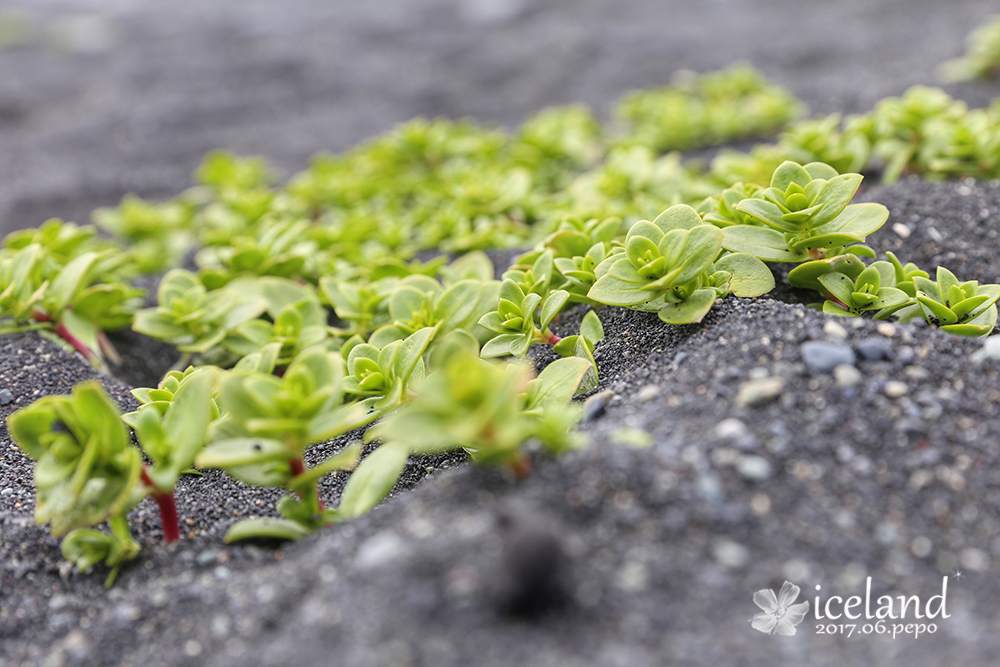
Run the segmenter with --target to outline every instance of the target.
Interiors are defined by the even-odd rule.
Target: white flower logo
[[[796,626],[802,622],[809,608],[809,602],[805,601],[798,604],[793,604],[798,597],[801,589],[792,583],[785,581],[778,595],[770,589],[759,590],[753,597],[754,603],[764,611],[755,615],[750,621],[753,628],[764,633],[791,636],[796,633]]]

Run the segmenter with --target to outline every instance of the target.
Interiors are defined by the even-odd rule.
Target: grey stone
[[[838,366],[843,364],[854,365],[856,360],[855,354],[851,348],[845,345],[820,341],[809,341],[800,346],[803,360],[810,369],[825,372],[831,372]]]

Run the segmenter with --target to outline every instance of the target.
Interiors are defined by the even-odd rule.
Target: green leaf
[[[843,174],[830,179],[813,204],[824,206],[822,210],[811,217],[810,226],[816,228],[831,221],[841,214],[850,202],[859,187],[863,177],[859,174]]]
[[[830,300],[823,302],[823,307],[822,309],[825,314],[842,317],[855,317],[854,313],[844,308],[840,305]]]
[[[729,285],[729,291],[733,294],[740,297],[757,297],[771,291],[775,285],[774,275],[761,260],[744,253],[731,253],[718,260],[713,267],[713,271],[726,271],[732,274]]]
[[[406,382],[437,332],[437,327],[425,327],[407,337],[401,344],[393,362],[392,370],[395,377]]]
[[[579,385],[584,376],[591,367],[591,363],[587,359],[576,357],[568,357],[552,361],[529,385],[527,411],[542,411],[548,409],[565,408],[576,393]]]
[[[709,311],[716,301],[716,292],[712,289],[698,289],[682,302],[665,305],[658,313],[661,320],[669,324],[679,325],[700,322]]]
[[[831,221],[821,226],[816,227],[812,230],[818,234],[839,233],[858,235],[863,238],[881,228],[888,219],[889,211],[884,205],[876,203],[862,203],[847,206],[842,213]]]
[[[690,206],[683,204],[679,204],[671,207],[660,213],[653,223],[665,233],[677,229],[682,229],[689,230],[704,224],[704,222],[699,214]]]
[[[580,335],[593,345],[604,339],[604,331],[602,323],[597,314],[592,309],[586,313],[581,322],[580,329]]]
[[[242,520],[230,527],[223,540],[227,544],[248,539],[260,539],[297,540],[307,535],[311,531],[297,522],[285,519],[273,518],[253,518]]]
[[[819,276],[818,281],[823,287],[825,291],[849,307],[853,307],[853,294],[855,290],[855,283],[847,276],[841,273],[829,273]]]
[[[793,252],[804,253],[809,250],[836,247],[840,247],[864,241],[864,237],[859,235],[840,233],[819,234],[794,242],[791,248]]]
[[[406,464],[408,453],[405,447],[391,443],[387,443],[380,446],[365,458],[352,474],[344,488],[338,510],[340,514],[349,519],[358,517],[368,512],[382,501],[396,484]]]
[[[900,306],[910,301],[910,297],[903,291],[892,287],[882,287],[877,294],[877,299],[862,310],[878,310]]]
[[[797,262],[809,259],[806,254],[789,250],[783,234],[773,229],[748,225],[736,225],[725,228],[722,246],[732,252],[745,253],[764,261],[785,262]]]
[[[49,287],[46,306],[50,314],[56,319],[69,304],[78,290],[82,288],[85,277],[97,258],[97,253],[89,252],[75,258],[62,268]]]
[[[541,331],[545,331],[550,323],[563,307],[569,299],[569,293],[563,290],[557,290],[552,292],[546,297],[541,309],[540,324]]]
[[[784,232],[797,233],[801,229],[800,225],[784,220],[782,211],[773,203],[760,199],[745,199],[737,204],[736,209],[741,212],[746,214],[768,226]]]
[[[838,171],[829,165],[821,162],[813,162],[804,165],[804,168],[809,175],[814,179],[830,180],[838,176]]]
[[[649,300],[652,295],[647,291],[642,290],[638,283],[626,282],[609,274],[597,280],[588,292],[587,297],[602,304],[617,306],[631,306]],[[627,259],[620,260],[631,266]]]
[[[202,469],[217,468],[223,469],[239,466],[264,462],[286,460],[291,454],[281,441],[258,438],[242,437],[223,440],[209,444],[195,456],[195,466]]]
[[[172,468],[179,476],[183,470],[191,467],[197,453],[203,446],[208,425],[213,416],[214,409],[212,395],[219,372],[215,369],[210,367],[194,371],[183,380],[178,391],[174,394],[163,420],[166,436],[173,450],[170,463]]]
[[[525,334],[502,334],[490,340],[482,347],[481,356],[484,358],[493,358],[512,355],[514,347],[520,343]]]
[[[777,188],[783,192],[787,190],[790,184],[795,183],[803,188],[814,179],[806,169],[797,163],[790,161],[784,161],[773,173],[770,183],[770,187]]]
[[[952,311],[942,304],[933,299],[928,297],[923,294],[918,292],[917,299],[924,310],[925,316],[934,318],[938,320],[939,324],[944,325],[955,324],[958,319]]]
[[[997,322],[998,312],[996,305],[991,305],[989,308],[971,320],[961,324],[946,325],[941,327],[941,329],[958,335],[983,337],[991,334],[994,330]]]

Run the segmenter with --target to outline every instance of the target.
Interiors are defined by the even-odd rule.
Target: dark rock
[[[865,360],[872,361],[878,361],[891,359],[892,353],[892,346],[882,337],[869,337],[858,343],[855,347],[857,351]]]
[[[825,372],[832,372],[834,368],[843,364],[854,365],[856,357],[852,349],[845,345],[820,341],[809,341],[800,346],[802,358],[806,365],[814,370]]]
[[[615,396],[614,392],[610,391],[603,391],[588,398],[585,402],[582,419],[583,423],[587,423],[596,420],[605,414],[608,405]]]
[[[527,516],[523,509],[504,511],[498,518],[498,524],[503,542],[501,562],[494,590],[499,606],[507,612],[517,615],[533,614],[562,603],[566,601],[567,560],[559,539],[552,530],[542,525],[535,516]]]

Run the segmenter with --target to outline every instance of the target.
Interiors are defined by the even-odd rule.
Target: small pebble
[[[901,239],[908,239],[912,233],[911,229],[907,226],[901,223],[895,223],[892,225],[892,229]]]
[[[741,420],[734,418],[727,418],[718,423],[715,428],[715,435],[719,438],[729,440],[740,438],[748,433],[747,427]]]
[[[845,340],[848,334],[845,328],[838,323],[832,320],[825,322],[824,329],[825,333],[832,338],[839,340]]]
[[[861,372],[854,366],[846,364],[841,364],[834,368],[833,374],[837,385],[844,388],[856,386],[861,381],[862,377]]]
[[[637,394],[637,400],[641,402],[647,402],[659,396],[661,392],[660,388],[656,385],[649,384],[642,387]]]
[[[582,422],[586,423],[597,419],[604,415],[608,405],[615,395],[612,390],[606,390],[598,393],[588,398],[585,402],[582,418]]]
[[[740,457],[736,463],[736,471],[743,477],[750,480],[759,481],[763,481],[769,479],[772,474],[772,467],[769,461],[760,456],[750,455],[746,455]]]
[[[0,392],[0,405],[7,405],[14,401],[14,396],[12,392],[8,389],[2,389]]]
[[[199,565],[203,566],[215,563],[218,559],[220,552],[214,549],[209,549],[198,554],[195,559],[195,562]]]
[[[712,549],[715,560],[720,564],[730,569],[738,569],[744,567],[749,561],[750,555],[749,551],[746,547],[739,543],[726,538],[719,538],[714,543]]]
[[[740,406],[756,407],[768,403],[781,395],[785,383],[779,378],[772,377],[770,378],[754,380],[742,384],[739,389],[736,399],[736,404]]]
[[[830,372],[838,366],[844,364],[853,365],[856,360],[854,351],[845,345],[818,341],[810,341],[802,344],[800,348],[803,360],[813,370],[824,372]]]
[[[892,348],[890,344],[881,338],[873,337],[862,340],[856,347],[858,352],[865,360],[874,361],[887,360],[891,358],[892,352]]]
[[[906,395],[908,392],[908,387],[905,383],[898,381],[887,381],[884,387],[884,393],[891,398],[897,398]]]
[[[885,337],[890,338],[896,335],[896,328],[892,323],[883,322],[878,324],[876,328],[879,333]]]

